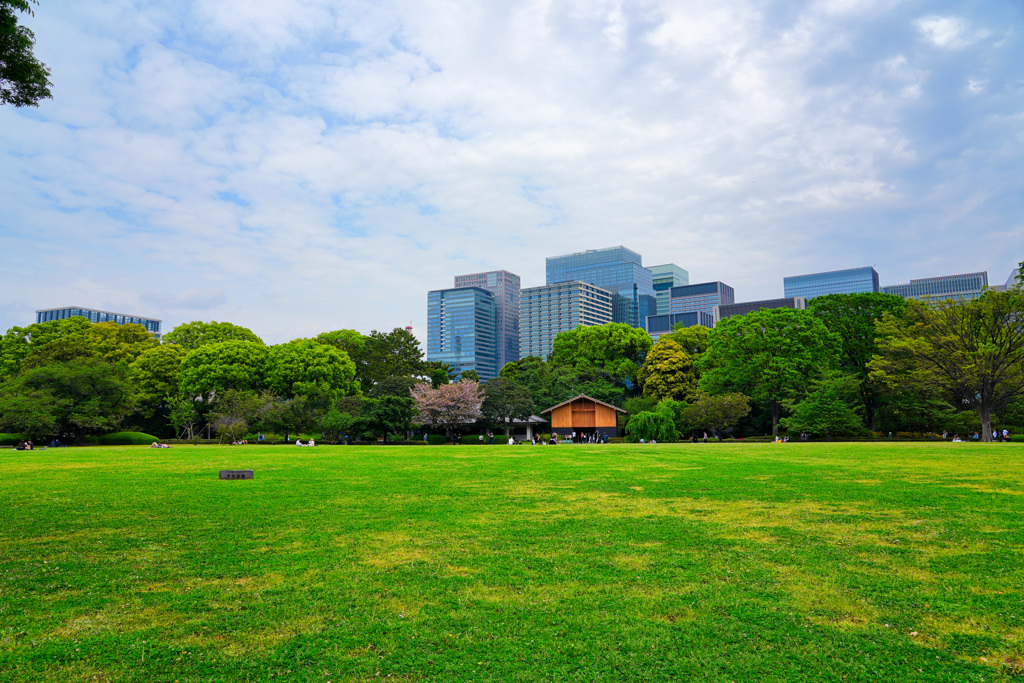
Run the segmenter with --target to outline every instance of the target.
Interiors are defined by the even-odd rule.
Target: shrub
[[[100,445],[148,445],[156,441],[160,441],[158,437],[140,432],[117,432],[104,435],[98,437],[97,440]]]
[[[447,440],[445,436],[441,434],[428,434],[427,437],[427,444],[432,445],[444,445]]]
[[[0,433],[0,446],[15,446],[24,439],[20,434]]]

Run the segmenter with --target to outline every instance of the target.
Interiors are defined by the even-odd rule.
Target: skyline
[[[85,4],[45,0],[22,22],[37,34],[36,55],[52,69],[53,97],[37,109],[0,107],[0,248],[8,258],[0,272],[0,327],[31,324],[36,309],[73,305],[162,318],[165,332],[194,319],[244,324],[270,344],[338,328],[385,331],[410,324],[425,343],[427,291],[449,287],[455,275],[505,269],[521,276],[523,288],[543,285],[545,257],[621,244],[641,254],[646,266],[674,263],[690,272],[690,282],[723,281],[734,287],[739,301],[779,298],[786,276],[872,265],[886,286],[939,275],[988,271],[991,284],[1001,284],[1024,256],[1024,80],[1015,71],[1024,60],[1024,9],[1019,3],[903,2],[708,3],[682,8],[668,2],[486,3],[284,1],[266,6],[204,0],[168,7],[152,1],[108,0]]]

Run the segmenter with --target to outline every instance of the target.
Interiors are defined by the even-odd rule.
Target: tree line
[[[620,323],[580,328],[557,335],[549,358],[527,357],[503,366],[498,377],[482,383],[473,371],[457,374],[444,363],[425,361],[416,336],[402,328],[365,335],[348,328],[269,346],[249,329],[222,321],[181,324],[158,341],[140,325],[92,324],[82,317],[11,328],[0,340],[0,429],[33,437],[83,438],[123,428],[169,438],[195,438],[203,433],[237,441],[259,432],[280,436],[319,433],[324,440],[387,438],[418,428],[442,433],[508,431],[513,423],[582,393],[627,410],[620,426],[629,439],[680,440],[707,432],[715,436],[763,434],[866,435],[879,432],[978,431],[986,441],[995,425],[1024,425],[1024,294],[1019,286],[1006,291],[989,290],[971,301],[909,301],[889,294],[836,294],[814,298],[807,310],[769,309],[726,319],[710,330],[702,327],[681,328],[654,341],[646,332]]]

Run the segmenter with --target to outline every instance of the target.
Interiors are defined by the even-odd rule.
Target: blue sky
[[[622,244],[643,254],[645,265],[673,262],[689,270],[692,282],[723,280],[741,301],[781,296],[783,276],[874,264],[884,283],[986,269],[993,284],[1003,283],[1024,251],[1024,4],[1016,0],[974,2],[841,0],[766,2],[695,0],[690,2],[385,0],[198,0],[177,2],[44,0],[24,22],[37,33],[36,54],[53,70],[54,98],[36,109],[0,107],[0,329],[30,323],[36,308],[77,305],[163,318],[165,331],[190,320],[225,320],[248,326],[271,343],[332,329],[385,330],[411,324],[424,335],[427,290],[450,286],[455,274],[505,268],[522,276],[524,287],[544,284],[544,256]]]

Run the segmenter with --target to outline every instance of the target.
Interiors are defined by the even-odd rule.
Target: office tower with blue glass
[[[585,282],[574,281],[521,289],[520,320],[520,357],[535,356],[546,358],[552,351],[554,338],[558,333],[573,330],[581,326],[602,325],[613,321],[613,295],[610,291]]]
[[[670,290],[669,314],[677,314],[695,312],[702,312],[714,317],[717,306],[733,304],[735,300],[733,288],[719,281],[674,287]]]
[[[42,309],[35,311],[36,323],[40,323],[65,319],[78,316],[87,318],[91,323],[112,322],[120,325],[127,324],[139,324],[158,339],[161,337],[161,328],[162,320],[81,307],[64,307],[60,308]]]
[[[784,297],[801,297],[809,300],[815,297],[830,294],[862,293],[879,292],[879,276],[873,267],[862,267],[857,268],[794,276],[784,277]]]
[[[489,291],[478,287],[459,287],[428,292],[427,347],[427,360],[447,363],[457,373],[474,369],[483,382],[497,376],[496,329],[497,320],[495,298]]]
[[[928,298],[939,299],[973,299],[980,295],[983,289],[988,288],[988,276],[987,271],[918,279],[911,279],[909,283],[885,286],[881,287],[881,292],[897,295],[905,298],[924,299]]]
[[[671,288],[690,284],[688,271],[674,264],[662,264],[648,267],[652,274],[652,281],[656,296],[657,315],[664,315],[669,313],[669,303],[671,295]]]
[[[504,270],[456,276],[453,281],[456,288],[477,287],[488,291],[494,296],[496,311],[496,363],[499,371],[505,364],[519,359],[520,329],[520,276]]]
[[[651,271],[643,267],[641,255],[622,246],[618,246],[546,258],[546,284],[551,285],[563,282],[586,282],[612,293],[613,317],[612,322],[625,323],[638,328],[644,328],[647,316],[657,313],[655,293]]]

